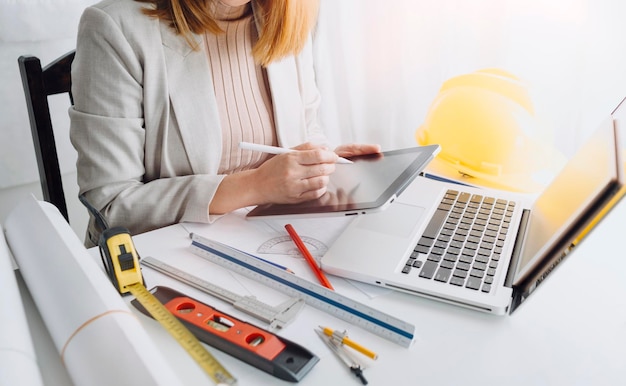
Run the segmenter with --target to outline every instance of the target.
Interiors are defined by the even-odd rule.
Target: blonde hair
[[[255,17],[259,24],[259,38],[252,50],[252,54],[256,62],[264,66],[287,56],[298,54],[303,48],[316,21],[318,10],[318,0],[251,0],[255,8]],[[154,8],[144,9],[144,14],[169,22],[171,27],[186,40],[193,49],[199,48],[192,34],[201,34],[206,32],[217,33],[223,32],[218,25],[208,10],[211,1],[220,0],[136,0],[140,2],[153,4]]]

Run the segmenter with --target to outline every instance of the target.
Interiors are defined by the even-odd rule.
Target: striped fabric
[[[216,1],[216,20],[225,33],[216,35],[209,33],[205,34],[206,50],[211,68],[220,118],[223,141],[221,164],[219,170],[219,174],[228,174],[257,167],[270,156],[262,152],[243,151],[238,148],[239,141],[244,141],[269,145],[277,145],[273,118],[272,105],[266,71],[260,66],[254,63],[251,53],[251,47],[258,38],[250,3],[235,8]]]

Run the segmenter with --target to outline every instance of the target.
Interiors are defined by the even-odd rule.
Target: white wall
[[[567,155],[571,155],[582,139],[602,121],[626,94],[626,45],[622,42],[626,37],[626,2],[618,0],[396,0],[390,1],[368,0],[322,0],[321,19],[317,38],[318,78],[325,102],[323,116],[328,128],[340,130],[335,136],[337,141],[365,141],[381,143],[386,149],[414,145],[414,132],[422,122],[443,81],[458,75],[489,67],[502,68],[521,78],[527,86],[536,111],[536,118],[550,130],[558,148]]]
[[[538,117],[553,131],[558,146],[569,155],[584,136],[602,120],[626,93],[626,56],[622,52],[626,35],[626,2],[618,0],[392,0],[323,0],[316,44],[318,78],[323,98],[323,119],[335,142],[358,141],[379,142],[387,149],[414,145],[413,133],[423,120],[443,81],[453,76],[488,67],[502,68],[518,76],[528,85]],[[16,57],[23,54],[38,55],[44,64],[73,48],[78,19],[83,8],[94,1],[84,0],[0,0],[0,79],[3,85],[0,91],[0,189],[35,181],[38,177]],[[59,137],[67,137],[67,103],[64,99],[55,103],[53,114],[63,120],[57,124]],[[60,141],[62,170],[72,172],[76,156],[68,142]]]
[[[18,56],[27,54],[39,57],[44,65],[75,47],[77,24],[83,9],[96,0],[0,0],[0,82],[3,86],[0,90],[0,189],[24,184],[39,180],[21,80],[17,62]],[[66,96],[51,97],[51,108],[60,139],[67,138],[69,120],[67,114],[68,100]],[[75,153],[67,140],[59,140],[59,155],[63,172],[75,170]]]

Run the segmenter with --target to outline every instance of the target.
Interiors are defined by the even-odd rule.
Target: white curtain
[[[315,40],[316,73],[323,100],[322,118],[332,143],[359,142],[376,142],[389,149],[415,145],[414,132],[422,123],[443,81],[457,75],[493,67],[507,70],[523,80],[529,89],[538,117],[550,131],[557,147],[568,156],[626,94],[626,56],[622,52],[626,46],[626,2],[619,0],[358,0],[321,0],[320,18]],[[0,0],[0,76],[3,86],[0,90],[0,188],[36,181],[38,177],[17,61],[18,55],[29,54],[39,56],[44,64],[73,48],[78,20],[84,8],[96,0]],[[67,100],[52,98],[52,114],[61,121],[57,125],[62,171],[74,171],[75,154],[68,140]]]
[[[517,76],[526,84],[535,108],[537,118],[549,130],[557,148],[569,156],[581,142],[611,111],[626,94],[626,42],[626,11],[626,3],[618,0],[397,0],[391,1],[369,0],[321,0],[320,18],[315,39],[315,54],[317,62],[317,76],[323,99],[322,120],[333,142],[376,142],[389,149],[415,145],[414,132],[422,123],[442,83],[451,77],[485,68],[500,68]]]

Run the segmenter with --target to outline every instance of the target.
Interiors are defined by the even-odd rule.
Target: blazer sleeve
[[[71,120],[70,134],[72,142],[78,153],[77,168],[80,193],[84,193],[89,202],[101,211],[111,226],[124,226],[134,234],[182,221],[209,222],[208,205],[223,177],[216,175],[194,175],[191,169],[178,171],[176,175],[146,178],[145,153],[146,132],[143,112],[144,90],[144,65],[147,60],[158,60],[158,52],[162,52],[158,22],[141,14],[137,8],[133,9],[137,15],[132,23],[128,23],[130,18],[123,16],[113,17],[103,9],[91,7],[86,9],[80,21],[75,59],[72,70],[72,91],[75,103],[69,112]],[[163,125],[168,120],[164,112]]]

